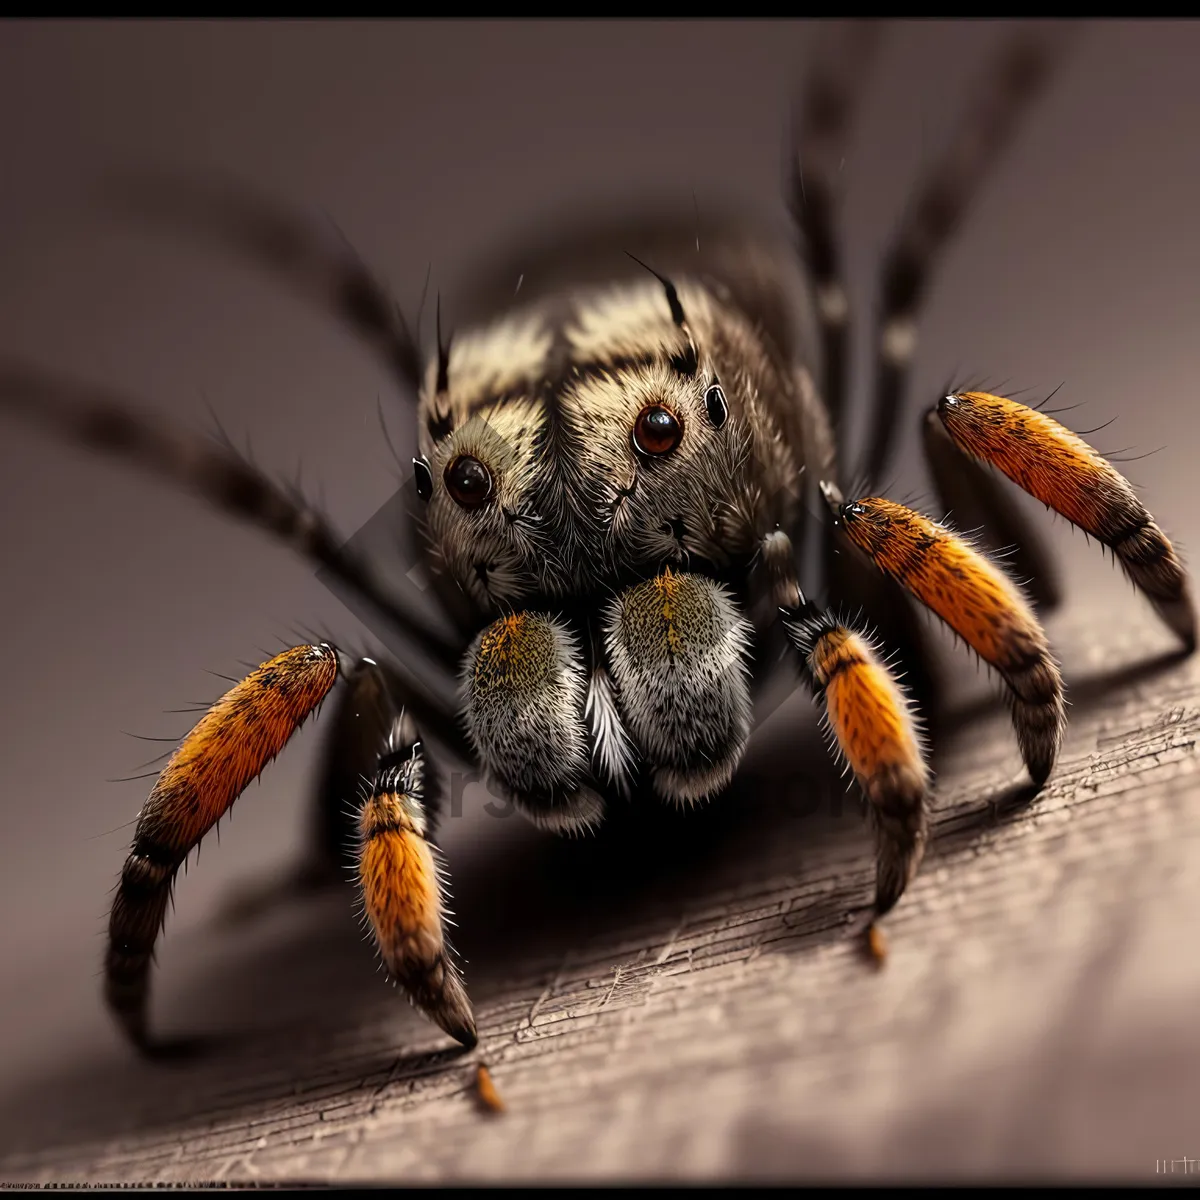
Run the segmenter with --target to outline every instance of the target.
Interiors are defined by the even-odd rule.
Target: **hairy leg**
[[[363,657],[347,674],[345,684],[336,694],[318,776],[313,813],[309,870],[316,875],[341,879],[343,866],[355,860],[358,839],[357,810],[364,780],[373,779],[380,754],[396,715],[403,708],[412,711],[414,697],[391,664]],[[416,711],[424,714],[422,724],[464,761],[471,761],[470,750],[457,727],[454,713],[417,704]],[[426,770],[426,794],[430,794],[428,766]]]
[[[839,178],[856,112],[879,42],[880,26],[875,21],[851,21],[838,24],[831,37],[821,38],[810,60],[789,165],[788,198],[793,220],[802,237],[802,251],[812,285],[821,346],[822,368],[820,387],[836,433],[842,433],[847,402],[850,307],[835,227]]]
[[[111,910],[105,968],[105,999],[130,1038],[140,1046],[147,1047],[146,1010],[153,949],[165,917],[175,875],[188,854],[281,749],[334,685],[339,671],[337,651],[325,644],[293,647],[262,664],[216,702],[185,737],[159,777],[138,818],[131,850],[122,871]]]
[[[1038,21],[1007,37],[989,66],[983,70],[946,149],[918,188],[884,258],[876,331],[872,342],[875,362],[864,473],[869,486],[879,485],[893,453],[896,427],[917,344],[917,328],[928,285],[948,243],[956,233],[986,177],[1014,135],[1022,119],[1047,84],[1072,32],[1068,24]]]
[[[944,397],[935,415],[955,445],[973,459],[992,465],[1018,485],[1110,549],[1134,584],[1142,591],[1189,652],[1196,647],[1196,616],[1190,580],[1173,547],[1135,493],[1128,481],[1087,443],[1049,416],[1003,397],[977,392],[963,392]]]
[[[1062,741],[1066,721],[1062,679],[1043,630],[1021,590],[1006,574],[962,536],[899,504],[880,498],[866,498],[835,505],[835,521],[848,540],[884,573],[935,613],[1006,680],[1017,738],[1030,776],[1040,785],[1049,776]]]
[[[392,297],[342,237],[321,236],[313,222],[241,184],[175,177],[162,173],[143,173],[111,181],[105,198],[122,212],[200,237],[271,272],[329,312],[366,341],[383,360],[408,396],[415,400],[421,381],[420,348]]]
[[[828,604],[857,613],[863,626],[874,630],[880,641],[891,649],[895,668],[903,676],[907,690],[933,733],[939,727],[943,713],[943,688],[928,633],[923,627],[909,596],[895,580],[875,570],[859,556],[848,552],[839,539],[837,529],[827,522],[824,531],[826,542]]]
[[[460,646],[437,629],[427,618],[384,590],[369,564],[352,555],[324,517],[297,494],[284,489],[261,470],[212,439],[183,433],[137,412],[122,393],[62,379],[42,371],[0,361],[0,409],[30,421],[93,450],[130,463],[204,499],[229,514],[265,530],[276,539],[289,545],[307,560],[328,570],[333,578],[371,605],[408,640],[410,646],[448,674],[457,662]]]
[[[357,869],[365,915],[390,976],[420,1011],[469,1050],[478,1042],[473,1012],[445,932],[448,879],[435,843],[436,796],[432,795],[425,751],[414,723],[405,711],[391,710],[384,735],[376,744],[376,762],[358,810],[359,839]],[[385,689],[379,692],[381,714],[390,707]]]
[[[1038,611],[1046,612],[1056,607],[1061,599],[1059,573],[1045,540],[1017,508],[993,474],[959,451],[932,410],[922,424],[924,449],[936,489],[944,507],[944,516],[960,529],[971,531],[981,546],[993,555],[1003,555],[1012,574],[1021,581]]]
[[[312,802],[308,848],[303,858],[281,877],[251,885],[232,894],[225,908],[225,918],[239,923],[279,904],[333,885],[344,886],[346,874],[357,862],[359,804],[363,783],[373,778],[392,715],[402,707],[422,715],[422,722],[440,744],[465,763],[473,761],[471,751],[457,725],[457,715],[426,696],[415,692],[391,664],[363,657],[351,668],[343,661],[344,685],[335,690]],[[432,786],[426,765],[427,798]],[[438,813],[425,804],[431,821]]]
[[[876,916],[883,916],[893,908],[916,873],[924,853],[928,833],[926,803],[930,779],[911,703],[879,654],[878,647],[868,635],[824,613],[814,612],[786,624],[793,643],[802,656],[806,677],[824,707],[825,719],[832,745],[851,770],[868,804],[876,835]]]
[[[927,840],[927,801],[930,779],[914,706],[882,658],[875,642],[860,628],[831,616],[806,600],[797,582],[793,547],[787,535],[778,530],[763,540],[763,559],[787,636],[801,657],[803,676],[824,708],[825,723],[834,752],[847,764],[868,804],[876,836],[876,918],[892,909],[918,870]]]

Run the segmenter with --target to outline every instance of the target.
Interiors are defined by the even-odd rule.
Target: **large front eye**
[[[682,437],[682,425],[674,414],[660,405],[651,405],[644,408],[638,415],[633,432],[633,442],[636,449],[645,456],[660,456],[671,452],[677,447]]]
[[[449,463],[444,472],[444,479],[447,489],[454,500],[462,507],[472,509],[479,507],[489,499],[493,490],[493,478],[487,467],[471,455],[459,455]]]

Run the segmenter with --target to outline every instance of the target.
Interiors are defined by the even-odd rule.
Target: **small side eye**
[[[724,393],[720,384],[715,383],[707,389],[705,396],[706,409],[710,421],[714,428],[719,429],[724,425],[728,416],[728,404]]]
[[[493,478],[487,467],[471,455],[459,455],[448,464],[444,473],[444,479],[448,492],[459,505],[468,509],[478,508],[491,497],[493,490]]]
[[[661,456],[669,453],[677,447],[682,437],[683,430],[680,422],[674,414],[660,405],[649,405],[638,414],[633,431],[633,443],[636,450],[644,456]]]
[[[415,475],[415,484],[418,497],[423,501],[428,501],[432,495],[433,483],[431,471],[427,460],[423,456],[412,459]]]

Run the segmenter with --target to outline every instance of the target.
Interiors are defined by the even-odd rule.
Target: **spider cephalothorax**
[[[417,470],[427,479],[428,528],[434,556],[483,615],[538,595],[588,595],[622,578],[686,555],[720,566],[752,556],[762,529],[796,524],[796,481],[805,462],[805,443],[792,437],[777,412],[779,396],[797,408],[791,365],[753,325],[749,315],[696,280],[674,284],[639,271],[640,278],[601,289],[572,289],[528,304],[518,315],[458,336],[426,374],[421,389]]]
[[[373,343],[415,404],[414,515],[453,634],[386,587],[307,504],[223,447],[189,439],[132,414],[121,398],[13,366],[0,371],[0,404],[162,474],[290,543],[380,612],[429,663],[436,678],[420,678],[407,659],[354,661],[327,643],[287,649],[235,685],[185,737],[145,803],[112,907],[106,997],[131,1036],[144,1044],[150,962],[177,870],[188,854],[327,694],[340,685],[320,797],[325,812],[354,816],[325,822],[324,861],[337,864],[349,832],[367,919],[389,971],[414,1003],[465,1046],[476,1040],[473,1010],[445,933],[447,880],[436,843],[439,796],[432,744],[477,765],[493,788],[543,828],[570,833],[593,827],[618,797],[688,806],[713,798],[734,778],[750,735],[755,695],[772,670],[797,670],[819,700],[832,742],[864,794],[876,833],[876,918],[892,909],[919,866],[926,842],[930,777],[918,708],[937,699],[921,686],[905,691],[895,662],[919,685],[926,651],[911,607],[922,604],[956,632],[1003,679],[1024,764],[1037,785],[1051,774],[1067,724],[1063,681],[1035,608],[1055,595],[1046,557],[988,468],[992,467],[1106,545],[1190,651],[1196,642],[1190,583],[1170,543],[1117,470],[1047,414],[984,391],[954,391],[924,416],[924,447],[943,504],[980,515],[980,541],[884,496],[847,497],[837,435],[844,408],[849,309],[833,232],[834,184],[875,28],[855,25],[813,68],[800,114],[789,199],[805,253],[738,220],[711,221],[701,240],[689,214],[584,228],[569,240],[520,251],[520,304],[504,269],[499,287],[480,285],[476,316],[436,344],[427,357],[371,274],[342,247],[330,249],[286,213],[242,193],[158,183],[139,192],[144,210],[219,236],[316,296]],[[876,481],[888,460],[928,274],[996,154],[1048,74],[1062,31],[1045,26],[1006,45],[885,256],[875,343],[876,411],[863,474]],[[801,552],[817,510],[825,578],[801,580]],[[987,551],[1013,542],[1028,595]]]

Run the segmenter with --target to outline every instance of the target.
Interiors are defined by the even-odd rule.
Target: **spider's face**
[[[427,526],[436,558],[475,602],[486,610],[516,602],[533,592],[559,590],[565,569],[555,530],[554,513],[545,506],[547,465],[537,449],[546,435],[545,413],[534,399],[519,396],[485,415],[476,415],[435,444],[428,459],[428,491]]]
[[[699,558],[714,563],[724,562],[738,547],[737,522],[748,488],[746,449],[749,439],[745,424],[711,357],[702,353],[694,364],[679,354],[672,339],[660,343],[663,351],[605,369],[582,372],[564,388],[560,401],[573,433],[574,463],[582,488],[572,490],[574,518],[595,553],[595,561],[609,571]]]
[[[752,441],[747,397],[755,388],[747,376],[745,347],[731,344],[731,331],[741,331],[741,316],[718,302],[708,288],[687,280],[678,280],[678,289],[650,276],[629,284],[611,287],[581,299],[566,333],[575,365],[558,398],[571,434],[582,491],[574,491],[577,519],[606,569],[657,567],[665,562],[699,559],[721,564],[745,548],[746,505],[756,479],[747,450]]]
[[[560,532],[556,530],[551,464],[545,448],[551,435],[546,407],[539,398],[540,382],[550,348],[550,336],[538,320],[516,317],[459,338],[429,366],[424,384],[419,441],[422,457],[416,461],[418,491],[426,502],[426,529],[434,559],[485,612],[510,605],[537,591],[560,591],[564,571]]]
[[[504,343],[505,364],[490,365],[492,329],[469,333],[427,376],[419,483],[428,502],[427,526],[437,560],[486,612],[538,593],[588,595],[626,572],[655,569],[668,562],[721,564],[753,549],[754,508],[762,480],[752,455],[757,379],[725,333],[730,320],[702,287],[680,287],[690,325],[677,324],[658,280],[578,295],[561,324],[520,323],[525,362],[513,363],[511,343]]]

